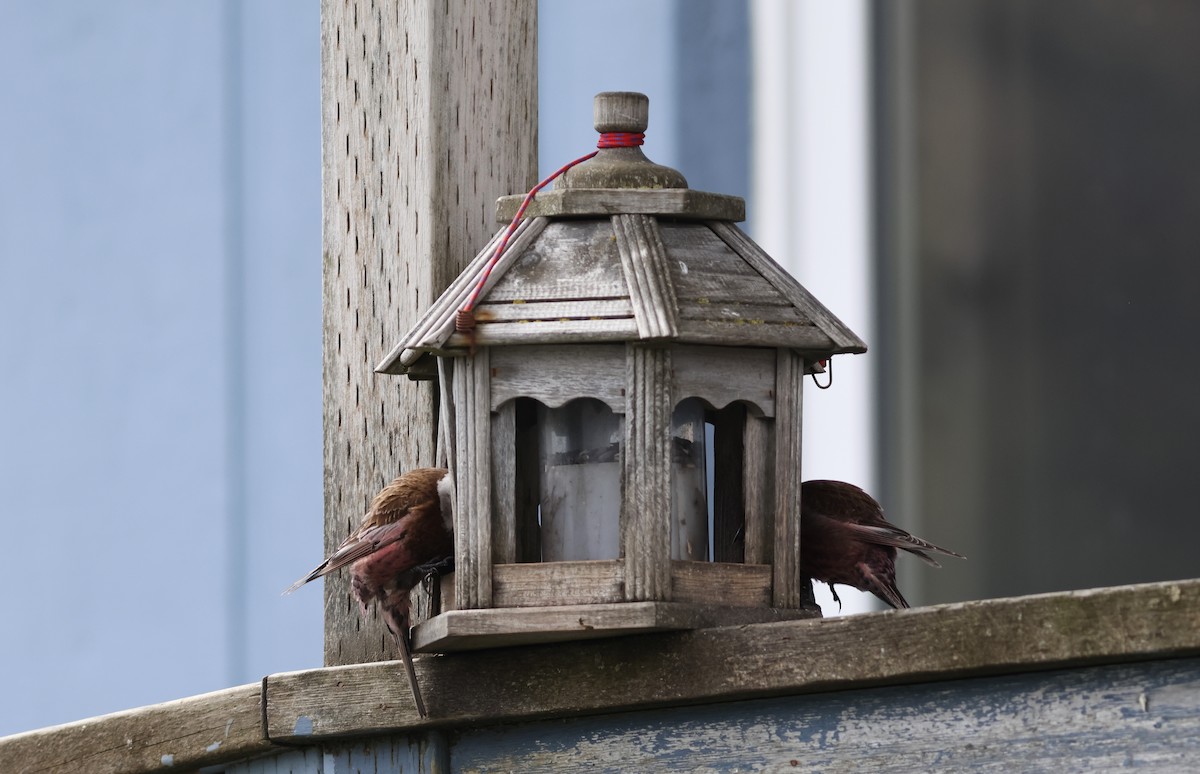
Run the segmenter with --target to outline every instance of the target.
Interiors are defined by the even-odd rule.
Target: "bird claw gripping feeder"
[[[595,97],[599,150],[561,171],[552,192],[499,199],[499,218],[510,220],[376,369],[417,379],[440,375],[439,437],[456,481],[454,574],[442,580],[439,607],[413,631],[416,650],[432,652],[779,620],[820,615],[799,566],[802,379],[834,354],[865,352],[865,344],[733,224],[745,218],[742,198],[690,190],[681,173],[649,162],[638,147],[647,124],[648,99],[639,93],[612,92]]]

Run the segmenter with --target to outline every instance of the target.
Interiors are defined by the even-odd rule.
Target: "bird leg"
[[[454,571],[454,556],[450,555],[439,560],[428,562],[416,568],[415,571],[421,579],[422,586],[430,597],[431,609],[434,614],[441,612],[440,590],[441,590],[440,578]]]
[[[828,582],[827,584],[831,593],[833,600],[837,602],[839,606],[839,614],[842,609],[842,603],[838,595],[832,582]]]
[[[440,559],[424,563],[416,568],[415,572],[422,578],[422,582],[426,584],[427,590],[430,590],[428,584],[443,576],[454,572],[455,563],[453,554]]]

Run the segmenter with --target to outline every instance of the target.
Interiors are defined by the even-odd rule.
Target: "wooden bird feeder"
[[[799,572],[802,379],[834,354],[865,352],[865,344],[733,224],[745,218],[743,199],[692,190],[677,171],[651,163],[637,146],[605,149],[559,178],[554,190],[537,196],[482,286],[471,333],[456,331],[455,317],[480,280],[501,236],[494,238],[376,369],[417,378],[441,377],[440,437],[456,482],[456,572],[442,583],[440,605],[413,632],[418,651],[444,651],[819,616],[808,581]],[[639,93],[613,92],[595,97],[597,131],[642,133],[647,127],[648,99]],[[497,218],[511,220],[522,196],[500,198]]]

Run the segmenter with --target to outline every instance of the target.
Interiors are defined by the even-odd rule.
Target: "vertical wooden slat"
[[[456,463],[453,469],[456,487],[455,536],[455,604],[458,609],[490,607],[492,597],[491,440],[489,348],[482,347],[473,356],[462,358],[454,364],[454,392],[458,410],[457,417]]]
[[[670,374],[672,357],[667,349],[628,344],[626,348],[628,395],[624,429],[622,514],[622,544],[625,563],[625,594],[628,601],[665,600],[670,599],[670,424],[673,402]]]
[[[717,562],[743,562],[746,538],[745,521],[744,428],[747,414],[745,404],[734,403],[713,413],[714,449],[713,511],[714,517],[713,542],[713,560]]]
[[[437,437],[436,466],[450,468],[452,460],[456,459],[455,453],[456,433],[455,407],[451,392],[453,362],[447,358],[437,358],[437,385],[438,389],[437,402]]]
[[[811,584],[802,578],[799,571],[800,539],[802,407],[804,364],[803,358],[790,349],[779,349],[777,361],[777,394],[775,432],[774,491],[774,545],[773,556],[774,578],[774,606],[786,608],[798,608],[803,604],[805,595],[803,586],[808,586],[811,595]]]
[[[774,489],[772,481],[773,461],[773,420],[747,412],[745,422],[743,440],[743,481],[745,508],[745,548],[744,561],[748,564],[765,564],[773,562]]]
[[[500,406],[491,418],[492,434],[491,444],[492,452],[492,550],[493,563],[516,563],[516,400],[510,400]]]
[[[434,4],[420,0],[322,0],[322,78],[325,546],[332,550],[357,524],[375,492],[405,469],[435,463],[433,386],[375,374],[373,368],[494,232],[494,202],[498,196],[526,190],[536,181],[536,2],[532,0],[456,0]],[[348,573],[334,573],[325,583],[325,664],[334,665],[392,658],[394,646],[378,618],[362,621],[350,594]]]

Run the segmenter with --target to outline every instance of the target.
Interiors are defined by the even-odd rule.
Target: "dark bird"
[[[898,548],[908,551],[937,568],[941,565],[926,552],[936,552],[960,558],[966,557],[916,537],[885,520],[882,508],[877,501],[859,487],[844,482],[825,480],[815,480],[802,483],[801,500],[801,572],[811,578],[828,584],[835,600],[839,601],[833,585],[842,584],[872,593],[894,608],[908,608],[909,604],[898,589],[895,578],[895,560]]]
[[[308,582],[350,565],[353,592],[365,617],[372,601],[378,601],[386,624],[396,640],[405,664],[418,712],[423,718],[426,713],[413,668],[409,638],[409,592],[427,575],[445,567],[453,558],[452,478],[447,470],[438,468],[418,468],[402,474],[375,496],[362,522],[338,547],[330,557],[283,592],[290,593]]]

